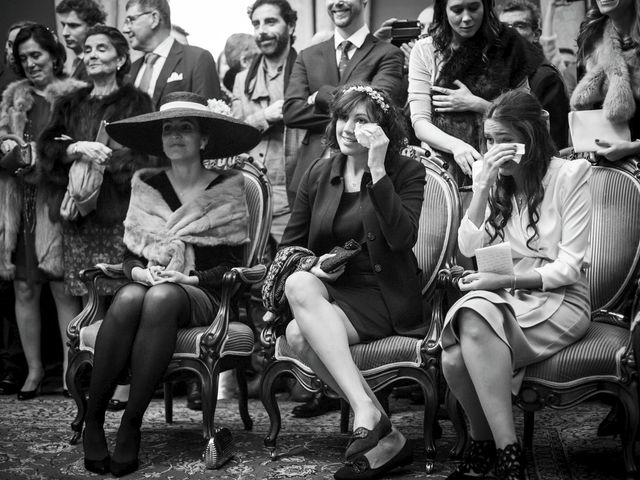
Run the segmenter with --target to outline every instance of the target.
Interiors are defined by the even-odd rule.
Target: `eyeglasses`
[[[533,29],[533,27],[530,23],[521,21],[516,22],[512,23],[507,23],[503,22],[504,25],[508,27],[513,28],[517,30]]]
[[[136,21],[139,18],[144,15],[150,14],[154,12],[152,11],[147,11],[136,15],[126,16],[124,20],[124,25],[129,25]]]

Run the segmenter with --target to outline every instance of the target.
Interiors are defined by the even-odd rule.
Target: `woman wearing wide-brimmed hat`
[[[159,111],[112,123],[107,126],[107,132],[115,141],[135,150],[154,155],[165,155],[170,161],[170,168],[138,170],[133,178],[130,204],[125,221],[124,242],[127,248],[124,260],[125,274],[131,281],[117,292],[97,335],[83,442],[86,469],[98,473],[110,472],[119,477],[137,469],[141,422],[154,391],[173,354],[178,327],[205,325],[216,316],[215,294],[224,274],[232,266],[238,264],[242,254],[242,245],[248,241],[248,210],[245,202],[243,176],[238,172],[206,170],[202,164],[202,158],[228,157],[249,150],[259,141],[259,132],[244,123],[209,109],[205,99],[193,93],[177,92],[166,96]],[[131,369],[131,387],[129,399],[118,431],[115,450],[110,458],[103,427],[106,407],[120,373],[129,365]]]

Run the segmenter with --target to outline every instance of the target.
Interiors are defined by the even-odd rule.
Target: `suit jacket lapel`
[[[348,81],[351,74],[355,68],[362,60],[366,58],[370,51],[374,48],[376,40],[371,34],[368,34],[364,42],[360,48],[356,49],[354,53],[346,67],[344,71],[343,76],[341,83],[345,83]]]
[[[324,69],[327,81],[323,84],[334,85],[340,85],[340,80],[338,68],[336,61],[336,52],[334,44],[335,42],[334,37],[332,37],[322,44],[322,59],[318,64],[318,68]]]
[[[180,42],[174,40],[168,56],[159,75],[154,88],[153,101],[157,106],[162,96],[163,91],[166,86],[168,78],[175,68],[178,63],[182,58],[183,54],[183,48]],[[182,72],[184,76],[186,73]]]

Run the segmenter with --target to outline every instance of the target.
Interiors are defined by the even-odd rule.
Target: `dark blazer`
[[[544,109],[549,112],[550,132],[555,144],[558,149],[568,147],[568,139],[569,127],[568,122],[569,104],[569,100],[564,82],[560,73],[557,68],[545,60],[539,65],[537,69],[529,78],[529,82],[531,90],[536,96]]]
[[[361,47],[355,51],[347,66],[342,79],[339,76],[333,37],[326,41],[303,50],[299,53],[286,90],[283,111],[284,122],[287,127],[307,129],[307,133],[299,150],[295,170],[288,188],[290,199],[294,198],[301,178],[308,166],[321,155],[323,148],[321,142],[324,130],[329,121],[329,108],[334,93],[338,86],[357,80],[367,82],[389,94],[398,106],[402,106],[407,95],[402,82],[404,57],[400,49],[388,43],[380,41],[369,33]],[[314,105],[307,104],[308,97],[317,91]]]
[[[174,41],[167,58],[157,80],[152,98],[155,108],[159,108],[162,97],[168,93],[178,91],[186,91],[200,94],[207,99],[220,98],[220,83],[215,62],[210,52],[196,46],[182,45],[179,41]],[[127,78],[129,83],[133,84],[144,62],[144,56],[133,63]],[[166,82],[174,74],[183,76],[181,80]]]
[[[427,326],[423,320],[419,268],[412,249],[417,240],[420,216],[424,194],[425,176],[424,168],[420,163],[405,157],[399,157],[393,161],[387,161],[385,167],[388,175],[372,185],[370,174],[366,173],[363,182],[365,186],[360,193],[362,221],[367,240],[372,269],[376,274],[384,300],[389,310],[394,331],[403,335],[425,335]],[[280,246],[298,245],[308,248],[319,256],[330,251],[336,244],[333,234],[333,222],[344,190],[343,173],[346,157],[339,153],[330,158],[319,159],[311,165],[302,178],[291,216]]]

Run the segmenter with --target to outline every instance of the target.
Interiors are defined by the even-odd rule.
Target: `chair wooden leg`
[[[169,424],[173,423],[173,395],[172,382],[164,382],[163,386],[164,394],[165,418],[165,422]]]
[[[209,439],[213,437],[215,430],[215,425],[214,421],[215,415],[215,411],[217,404],[218,383],[219,375],[219,367],[216,363],[211,374],[207,370],[206,373],[199,372],[200,377],[202,384],[201,394],[202,402],[203,426],[203,434],[204,438]]]
[[[467,428],[464,413],[459,403],[448,387],[447,386],[445,396],[445,406],[456,433],[456,442],[449,453],[449,458],[454,459],[461,458],[467,442]]]
[[[635,393],[630,395],[620,395],[620,400],[625,416],[625,427],[621,434],[621,438],[623,450],[623,456],[625,467],[627,473],[626,480],[638,479],[638,474],[634,457],[634,448],[638,430],[638,423],[640,420],[640,408],[638,394]],[[630,387],[635,390],[638,387],[634,384]]]
[[[262,403],[266,411],[269,416],[270,424],[269,432],[264,439],[264,444],[270,451],[271,460],[277,459],[276,441],[281,427],[281,414],[276,399],[274,385],[275,381],[281,374],[290,370],[290,364],[287,362],[275,362],[268,365],[264,371],[262,376],[260,392]]]
[[[70,359],[66,374],[66,379],[67,387],[71,396],[75,401],[77,408],[77,412],[75,417],[71,424],[73,434],[69,444],[76,445],[81,437],[87,406],[87,402],[85,394],[82,390],[81,385],[81,377],[79,373],[86,368],[91,370],[92,364],[92,358],[86,353],[82,353]]]
[[[248,407],[248,391],[245,371],[246,365],[242,364],[234,369],[238,388],[238,396],[239,410],[245,431],[252,431],[253,422],[249,414]]]
[[[535,412],[531,411],[524,411],[523,441],[525,449],[531,449],[533,445],[533,437],[535,417]]]
[[[424,373],[424,376],[420,376],[415,379],[419,386],[421,387],[424,399],[423,426],[424,438],[426,454],[426,473],[431,474],[435,465],[436,455],[436,449],[434,441],[434,424],[436,424],[436,417],[439,405],[438,395],[436,383],[428,374]]]
[[[340,432],[344,434],[349,432],[349,428],[350,412],[350,408],[349,403],[345,400],[341,398],[340,401],[341,414],[340,417]]]

